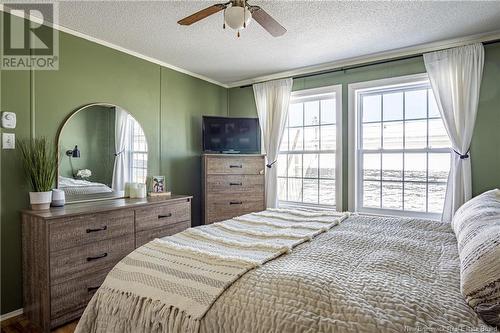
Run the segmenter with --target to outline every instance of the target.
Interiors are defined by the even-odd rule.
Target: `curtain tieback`
[[[114,156],[116,157],[122,154],[123,152],[124,154],[125,149],[126,148],[122,149],[121,151],[115,153]]]
[[[277,161],[278,160],[274,160],[273,162],[266,164],[267,169],[268,168],[272,168],[272,167]]]
[[[458,155],[459,155],[459,156],[461,160],[469,158],[470,147],[465,154],[462,154],[457,151],[453,149],[454,152]]]

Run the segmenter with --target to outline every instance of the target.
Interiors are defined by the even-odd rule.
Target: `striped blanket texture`
[[[108,331],[139,332],[148,327],[148,331],[169,332],[199,332],[200,321],[216,300],[231,284],[248,271],[292,250],[296,246],[311,239],[333,227],[349,216],[349,213],[339,213],[328,211],[310,211],[275,209],[270,209],[263,212],[249,214],[229,220],[195,228],[191,228],[173,236],[155,240],[135,250],[114,267],[88,305],[75,332],[99,332],[91,319],[98,313],[130,318],[128,327],[107,327]]]

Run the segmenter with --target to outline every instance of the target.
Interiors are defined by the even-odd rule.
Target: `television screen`
[[[260,130],[258,118],[239,118],[225,117],[203,116],[203,148],[204,152],[225,153],[260,153],[261,149],[260,135]]]

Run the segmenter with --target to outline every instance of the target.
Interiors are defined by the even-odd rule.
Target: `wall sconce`
[[[68,157],[79,158],[80,158],[80,151],[77,146],[76,144],[73,150],[68,150],[67,149],[66,154]]]

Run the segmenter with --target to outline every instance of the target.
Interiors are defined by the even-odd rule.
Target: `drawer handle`
[[[108,256],[108,253],[104,253],[102,254],[97,256],[91,257],[87,257],[87,261],[91,261],[100,259],[104,258]]]
[[[107,230],[107,226],[106,225],[100,228],[92,229],[86,229],[86,233],[90,233],[95,232]]]
[[[240,201],[232,201],[231,200],[230,205],[240,205],[244,202]]]
[[[158,215],[158,219],[160,219],[167,218],[172,216],[172,213],[167,213],[169,214],[162,215]]]
[[[236,182],[232,182],[231,181],[230,186],[242,186],[242,183],[241,182],[237,183]]]
[[[99,286],[95,286],[93,287],[88,287],[87,290],[89,292],[93,292],[97,290],[98,288],[99,290]]]
[[[240,165],[231,165],[228,167],[233,168],[242,168],[242,167],[241,163]]]

